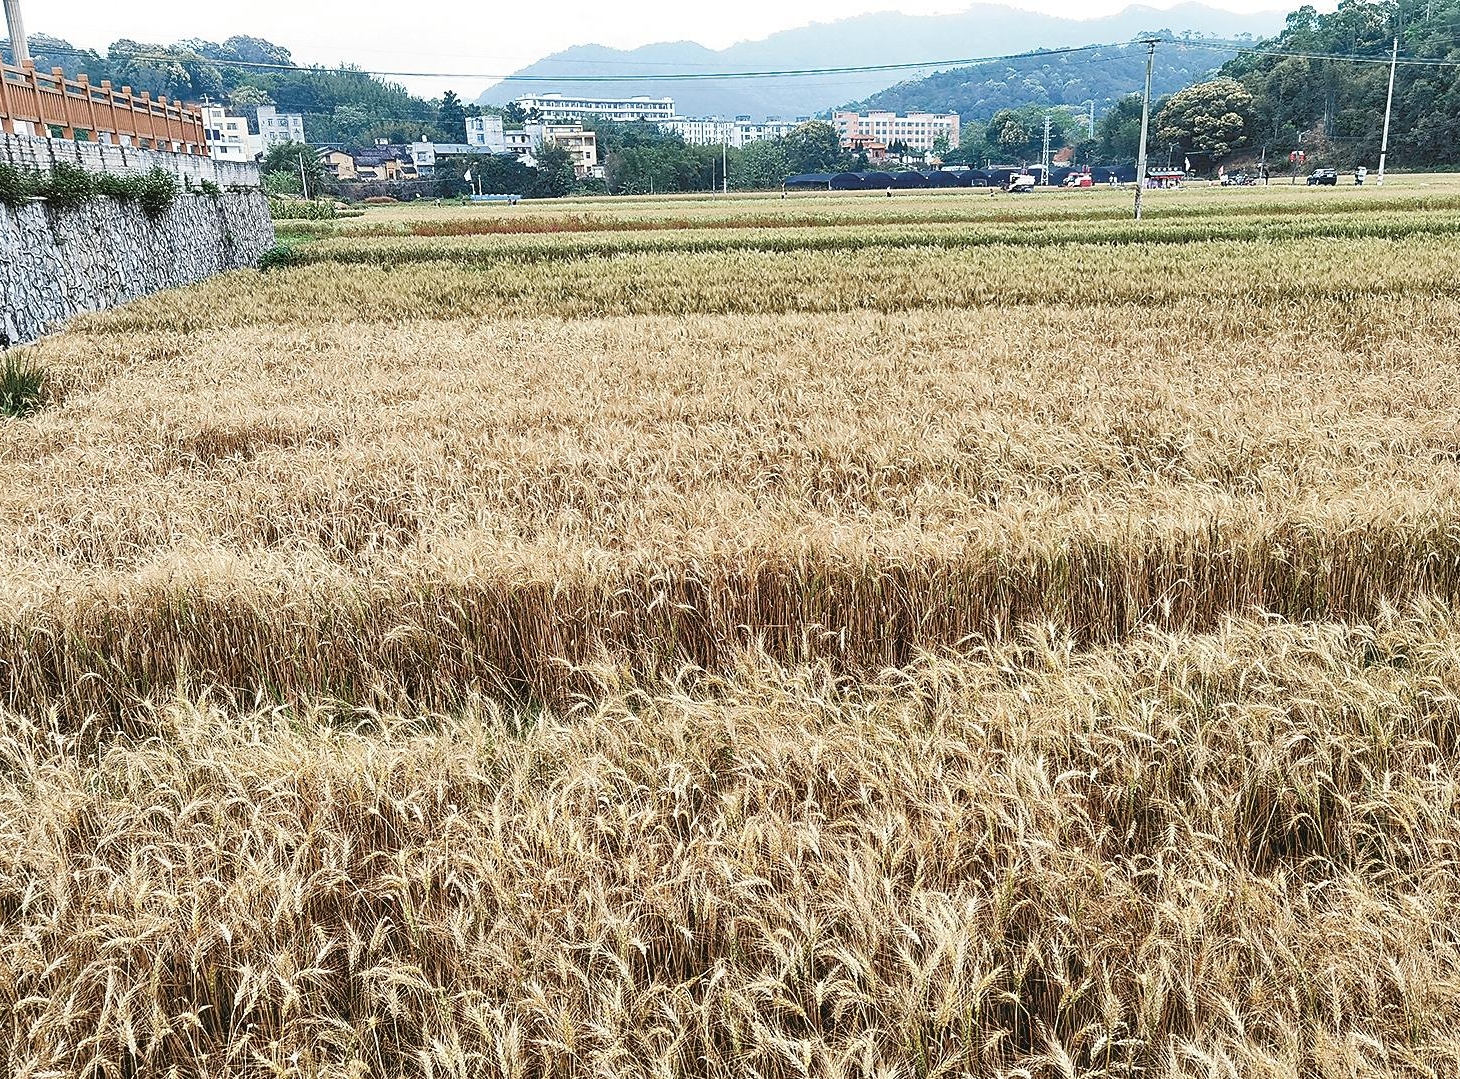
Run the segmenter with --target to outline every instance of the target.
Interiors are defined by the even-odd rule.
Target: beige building
[[[528,123],[522,130],[510,130],[503,132],[506,152],[514,154],[529,164],[535,164],[535,155],[544,145],[557,145],[568,153],[578,177],[603,175],[599,167],[595,132],[584,129],[581,123],[561,124]]]
[[[844,147],[850,147],[854,140],[871,140],[887,146],[900,142],[920,151],[931,151],[939,136],[946,138],[950,147],[956,147],[960,141],[959,116],[955,113],[934,113],[916,112],[905,115],[879,111],[862,114],[846,111],[839,111],[833,114],[833,123]]]
[[[552,143],[567,151],[572,161],[576,176],[582,177],[593,174],[598,164],[595,132],[583,130],[579,124],[572,128],[550,126],[545,129],[543,141]]]

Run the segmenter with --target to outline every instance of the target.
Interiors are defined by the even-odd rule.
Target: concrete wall
[[[221,186],[259,187],[261,182],[257,163],[222,162],[201,156],[146,150],[128,146],[0,134],[0,163],[44,171],[61,161],[80,166],[94,172],[108,172],[120,175],[144,173],[158,167],[196,184],[207,179]]]
[[[77,314],[101,310],[167,288],[189,284],[224,271],[256,264],[259,256],[275,242],[266,196],[258,190],[211,196],[182,193],[155,219],[135,204],[95,197],[77,209],[53,209],[42,200],[33,200],[16,209],[0,206],[0,347],[30,342]]]

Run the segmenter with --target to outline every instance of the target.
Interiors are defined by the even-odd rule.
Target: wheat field
[[[232,274],[83,319],[22,353],[46,378],[46,407],[0,426],[0,1049],[12,1074],[27,1076],[1129,1076],[1460,1076],[1460,822],[1460,375],[1452,358],[1460,314],[1460,185],[1431,176],[1365,189],[1158,192],[1138,229],[1120,193],[614,200],[540,208],[389,207],[337,222],[291,223],[296,266]]]

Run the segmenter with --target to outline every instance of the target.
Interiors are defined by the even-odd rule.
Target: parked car
[[[1320,185],[1331,186],[1337,185],[1338,180],[1337,170],[1329,168],[1318,168],[1307,179],[1307,185],[1312,186]]]

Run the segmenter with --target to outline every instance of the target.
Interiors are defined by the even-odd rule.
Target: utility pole
[[[1158,39],[1145,39],[1148,50],[1137,168],[1134,216],[1138,222],[1142,217],[1142,203],[1147,171],[1147,144],[1149,125],[1154,56]]]
[[[1044,119],[1042,161],[1042,168],[1043,172],[1042,181],[1046,186],[1050,184],[1051,147],[1051,132],[1052,122],[1051,117],[1047,114]]]
[[[24,66],[30,59],[27,39],[20,9],[20,0],[4,0],[4,9],[13,58],[16,66]]]
[[[1093,139],[1095,134],[1095,113],[1096,103],[1093,99],[1089,99],[1081,104],[1088,107],[1087,137]]]
[[[728,125],[722,125],[722,194],[728,197]]]
[[[1387,99],[1376,186],[1382,186],[1384,181],[1387,152],[1389,137],[1395,76],[1397,65],[1397,52],[1399,41],[1397,34],[1393,40]]]
[[[303,196],[307,201],[309,198],[309,192],[305,170],[303,152],[301,151],[298,156],[298,159]]]

